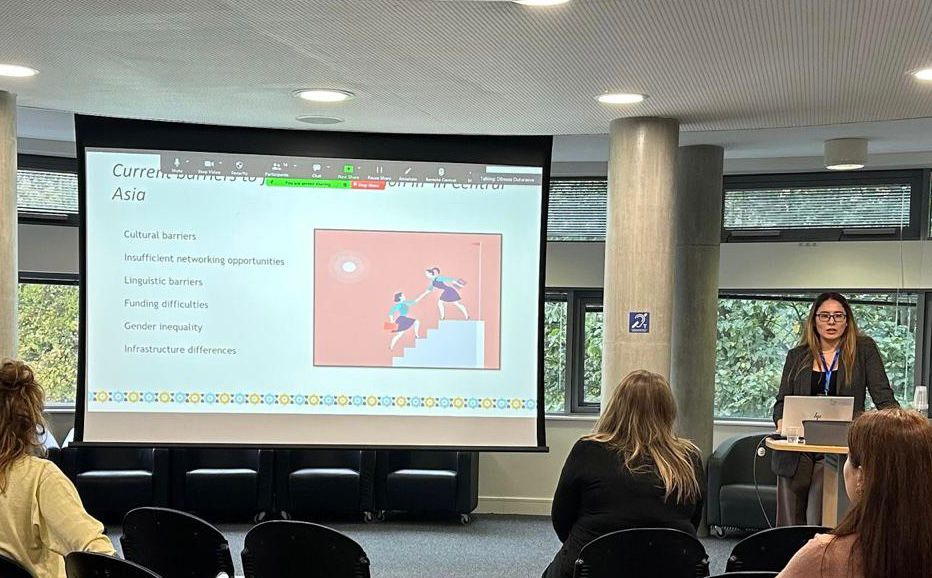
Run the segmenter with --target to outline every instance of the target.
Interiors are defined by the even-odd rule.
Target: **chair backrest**
[[[590,542],[583,547],[576,562],[574,578],[654,578],[660,576],[667,578],[699,578],[708,576],[709,560],[704,548],[696,537],[678,530],[663,528],[645,528],[616,531],[606,534]]]
[[[384,453],[387,459],[387,468],[389,472],[401,469],[423,469],[430,470],[435,469],[456,471],[458,467],[458,451],[390,450]]]
[[[164,508],[144,507],[135,509],[126,514],[123,521],[123,534],[120,539],[124,557],[157,573],[163,578],[199,578],[216,576],[221,572],[225,572],[230,576],[234,576],[234,567],[228,542],[219,530],[207,522],[195,516],[182,512]]]
[[[259,470],[259,450],[248,448],[184,448],[176,451],[183,461],[182,466],[187,470],[200,469],[204,468],[213,469],[241,468]]]
[[[157,574],[137,564],[118,558],[102,554],[87,552],[72,552],[65,557],[65,565],[67,578],[160,578]]]
[[[93,470],[139,470],[152,471],[154,467],[154,448],[84,446],[77,449],[78,473]]]
[[[357,471],[361,470],[362,451],[358,450],[281,450],[278,455],[287,462],[290,471],[306,468],[347,468]]]
[[[4,556],[0,555],[0,575],[4,578],[35,578],[32,572],[18,562]]]
[[[711,578],[777,578],[777,572],[726,572],[723,574],[717,574],[714,576],[709,577]]]
[[[726,572],[743,571],[759,571],[780,572],[803,546],[818,533],[831,533],[831,528],[819,526],[787,526],[764,530],[747,537],[734,546],[726,565]]]
[[[242,558],[245,578],[369,578],[369,560],[361,546],[346,535],[325,526],[306,522],[290,521],[270,521],[255,526],[245,536]]]
[[[769,448],[764,448],[766,453],[764,457],[759,456],[756,451],[762,439],[769,434],[754,433],[736,436],[727,440],[713,453],[713,457],[710,461],[710,468],[713,461],[719,464],[722,471],[721,478],[724,484],[741,483],[754,484],[754,463],[757,462],[757,481],[761,486],[770,485],[776,485],[776,476],[770,466],[771,457]]]

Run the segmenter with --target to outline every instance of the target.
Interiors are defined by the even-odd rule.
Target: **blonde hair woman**
[[[103,534],[103,526],[85,512],[74,486],[54,464],[36,456],[41,450],[40,436],[44,434],[45,424],[42,416],[44,397],[31,369],[21,362],[6,360],[0,366],[0,555],[16,560],[31,570],[37,578],[65,578],[64,556],[73,551],[91,551],[114,555],[112,542]]]
[[[627,375],[611,395],[592,433],[577,441],[566,460],[553,500],[552,517],[554,528],[563,545],[544,574],[545,578],[572,577],[575,562],[582,547],[593,539],[612,531],[641,527],[666,527],[694,533],[700,521],[705,487],[705,479],[700,452],[694,444],[675,435],[676,406],[669,384],[662,376],[640,369]]]

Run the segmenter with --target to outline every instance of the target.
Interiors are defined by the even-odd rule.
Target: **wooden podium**
[[[766,446],[775,451],[786,451],[804,453],[816,453],[825,454],[823,473],[822,525],[828,527],[835,527],[840,519],[848,512],[849,502],[845,486],[843,468],[847,458],[848,448],[844,446],[831,446],[800,443],[795,444],[782,440],[766,439]]]

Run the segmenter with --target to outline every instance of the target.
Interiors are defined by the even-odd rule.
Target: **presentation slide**
[[[86,147],[84,153],[85,404],[83,442],[508,447],[538,446],[538,359],[543,167]]]

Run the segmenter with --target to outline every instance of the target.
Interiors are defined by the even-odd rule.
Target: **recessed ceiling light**
[[[571,0],[511,0],[515,3],[531,6],[551,6],[563,4],[567,3]]]
[[[305,100],[316,102],[342,102],[354,98],[355,94],[349,91],[337,89],[303,89],[294,92],[295,96]]]
[[[296,118],[298,121],[310,124],[325,125],[330,125],[344,122],[344,119],[336,117],[313,115],[304,115]]]
[[[824,141],[824,165],[827,169],[837,171],[857,170],[863,168],[867,162],[868,142],[866,138],[842,138]]]
[[[932,81],[932,68],[926,68],[913,72],[913,75],[916,79],[924,81]]]
[[[10,64],[0,64],[0,76],[13,77],[30,77],[38,74],[38,70],[25,66]]]
[[[607,93],[596,97],[599,102],[606,104],[632,104],[642,102],[646,97],[646,95],[633,93]]]

